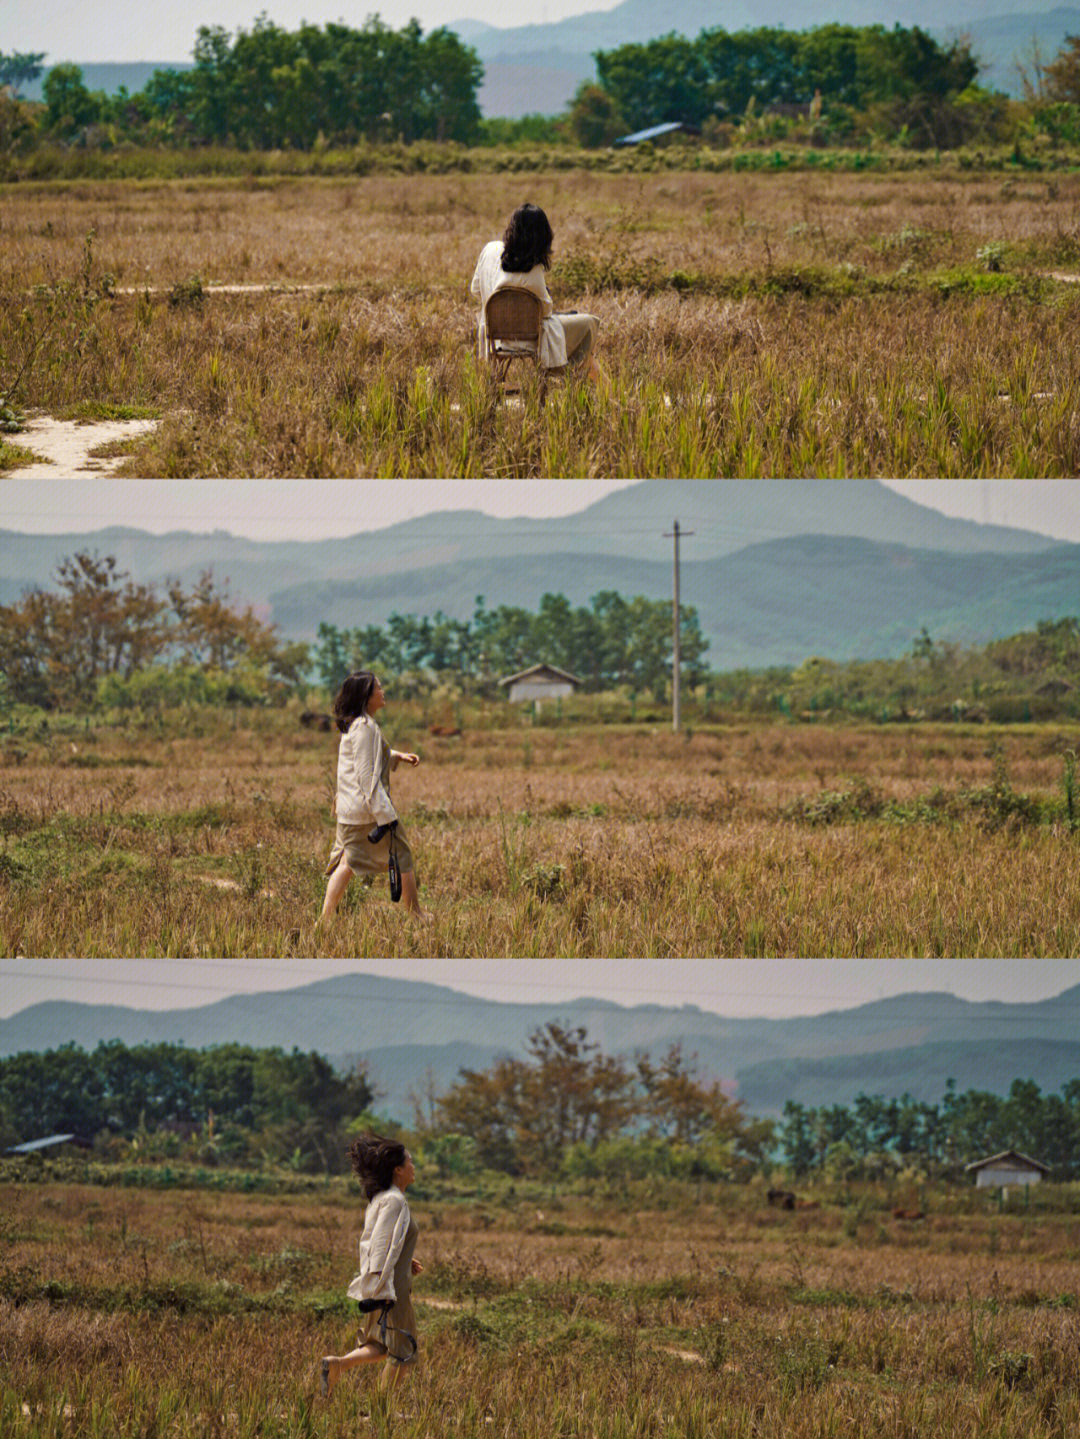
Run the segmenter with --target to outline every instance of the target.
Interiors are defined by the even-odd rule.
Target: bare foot
[[[323,1398],[329,1398],[339,1378],[340,1368],[338,1360],[334,1357],[328,1356],[322,1359],[320,1371],[320,1392]]]

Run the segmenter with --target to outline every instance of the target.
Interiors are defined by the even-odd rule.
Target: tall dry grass
[[[329,1404],[315,1398],[315,1361],[349,1343],[355,1322],[342,1299],[362,1214],[339,1188],[325,1200],[137,1193],[67,1185],[5,1186],[6,1228],[0,1262],[0,1405],[5,1435],[341,1435],[363,1429],[415,1439],[434,1434],[658,1436],[673,1434],[819,1434],[1070,1435],[1080,1417],[1080,1361],[1074,1335],[1074,1226],[1067,1214],[1000,1214],[968,1193],[935,1192],[920,1224],[893,1220],[887,1192],[821,1193],[821,1208],[785,1216],[765,1208],[762,1184],[702,1191],[652,1184],[576,1197],[525,1184],[461,1203],[419,1194],[413,1203],[426,1270],[415,1289],[423,1357],[406,1389],[387,1397],[366,1373],[346,1377]]]
[[[1011,177],[669,175],[589,177],[572,172],[521,177],[476,175],[263,182],[88,183],[7,187],[0,311],[1,388],[36,347],[19,402],[65,415],[150,406],[165,422],[129,459],[127,473],[153,475],[643,475],[804,474],[1071,475],[1080,467],[1080,389],[1074,340],[1080,291],[1040,277],[1080,266],[1080,189],[1074,177],[1021,181]],[[556,221],[555,303],[601,315],[601,356],[612,385],[597,395],[572,382],[506,406],[473,360],[475,308],[465,291],[479,248],[525,195],[545,204]],[[315,292],[198,295],[189,278],[210,282],[325,285]],[[90,262],[83,241],[95,231]]]
[[[340,917],[324,934],[315,931],[328,846],[335,737],[301,731],[291,713],[229,719],[212,716],[146,729],[77,726],[78,754],[62,728],[10,747],[0,778],[0,949],[9,954],[438,955],[1073,955],[1080,949],[1080,894],[1075,883],[1077,836],[1069,832],[1059,792],[1065,751],[1076,746],[1075,727],[808,727],[779,724],[713,726],[680,737],[642,727],[505,728],[436,740],[405,712],[386,720],[391,739],[422,754],[423,764],[394,782],[432,924],[417,926],[387,902],[385,885],[353,883]]]

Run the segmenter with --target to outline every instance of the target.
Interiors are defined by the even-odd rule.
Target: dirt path
[[[269,282],[206,283],[200,286],[201,295],[228,294],[261,294],[265,293],[286,294],[339,291],[348,288],[339,282]],[[169,295],[175,287],[150,285],[144,286],[115,287],[109,293],[116,296]]]
[[[20,466],[7,472],[5,478],[25,478],[45,479],[91,477],[107,477],[115,473],[125,458],[125,454],[97,458],[91,453],[108,444],[135,439],[154,430],[160,421],[153,419],[90,422],[57,420],[43,414],[29,419],[24,430],[11,438],[13,442],[43,457],[42,462]]]

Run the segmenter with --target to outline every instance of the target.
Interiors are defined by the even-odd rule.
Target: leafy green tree
[[[188,81],[178,88],[178,98],[188,99],[185,115],[198,139],[222,144],[230,137],[234,71],[229,34],[222,26],[200,26],[193,51],[194,66]]]
[[[568,120],[570,132],[576,142],[584,148],[595,149],[607,146],[627,130],[627,126],[617,103],[612,94],[602,86],[591,82],[584,82],[575,93],[569,109]]]
[[[101,112],[100,99],[88,91],[83,82],[83,72],[79,66],[72,64],[61,64],[51,69],[45,79],[42,92],[46,107],[46,125],[57,135],[66,138],[98,120]]]
[[[310,148],[321,139],[353,144],[359,139],[452,140],[470,144],[476,137],[481,118],[476,93],[484,72],[475,52],[443,27],[425,36],[415,19],[398,32],[390,29],[375,15],[357,30],[336,22],[322,28],[307,23],[290,32],[261,14],[250,28],[231,35],[220,26],[200,26],[194,50],[194,67],[186,78],[157,73],[153,79],[151,100],[160,118],[172,120],[174,133],[202,141],[256,148]]]
[[[477,95],[485,71],[475,51],[462,43],[458,36],[444,26],[429,33],[423,43],[422,64],[423,81],[419,96],[419,123],[425,135],[439,142],[450,140],[471,145],[478,138],[481,116]]]
[[[621,115],[632,131],[669,121],[700,124],[712,109],[708,69],[698,44],[674,33],[644,44],[627,44],[610,51],[594,52],[600,86],[611,96],[615,112]]]
[[[74,1044],[44,1053],[23,1053],[0,1061],[0,1109],[17,1118],[22,1138],[39,1138],[55,1132],[73,1132],[90,1137],[104,1130],[150,1140],[159,1128],[180,1121],[247,1132],[252,1144],[257,1134],[276,1158],[294,1157],[302,1168],[331,1172],[343,1170],[348,1123],[368,1109],[374,1095],[361,1064],[342,1074],[319,1054],[230,1044],[199,1051],[168,1043],[129,1046],[113,1041],[100,1044],[90,1055]]]
[[[0,52],[0,87],[8,87],[13,98],[17,98],[22,87],[32,83],[41,75],[46,52],[20,52],[14,51],[9,54]]]
[[[105,1122],[105,1093],[101,1075],[92,1057],[75,1044],[66,1044],[46,1054],[23,1052],[0,1061],[0,1102],[11,1116],[23,1142],[68,1132],[87,1137],[95,1135]]]

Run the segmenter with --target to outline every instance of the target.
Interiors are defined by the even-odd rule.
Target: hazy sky
[[[399,29],[415,15],[425,30],[467,19],[480,20],[501,28],[559,20],[573,14],[610,9],[619,0],[517,0],[512,10],[491,0],[314,0],[221,0],[177,0],[127,8],[108,0],[2,0],[0,46],[6,51],[47,51],[47,65],[68,61],[82,62],[139,61],[173,62],[190,60],[199,25],[222,25],[228,30],[251,29],[254,18],[264,7],[271,20],[286,29],[296,29],[303,20],[319,25],[337,21],[360,28],[369,14],[376,13],[392,28]]]
[[[153,481],[99,479],[72,481],[0,480],[0,528],[37,533],[79,533],[118,524],[160,533],[175,529],[202,531],[222,529],[254,539],[315,539],[348,535],[438,510],[475,508],[497,517],[560,515],[578,511],[605,494],[634,482],[622,480],[409,480],[309,480]],[[1080,543],[1080,480],[886,481],[896,491],[951,515],[1030,529]]]
[[[730,1017],[784,1017],[853,1007],[885,996],[914,991],[950,992],[967,999],[1031,1002],[1055,995],[1080,981],[1080,960],[1017,961],[1013,960],[601,960],[557,963],[547,960],[412,960],[358,961],[280,960],[90,961],[17,959],[0,961],[0,1017],[5,1018],[41,1000],[57,999],[140,1008],[170,1009],[210,1004],[229,994],[291,988],[351,971],[441,984],[482,997],[515,1002],[556,1002],[584,996],[612,1000],[624,1005],[653,1004],[675,1006],[687,1003]]]

